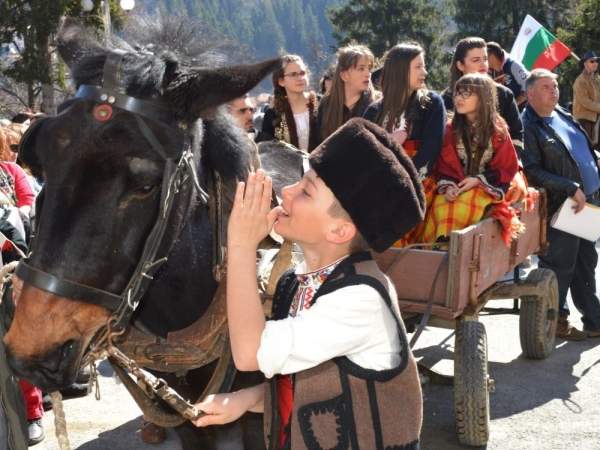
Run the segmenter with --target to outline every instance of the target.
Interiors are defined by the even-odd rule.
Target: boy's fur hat
[[[415,168],[411,160],[385,130],[373,123],[361,118],[354,118],[341,127],[310,154],[310,164],[317,174],[332,191],[342,206],[349,214],[360,233],[371,247],[378,252],[382,252],[416,225],[423,220],[426,206],[422,186]]]

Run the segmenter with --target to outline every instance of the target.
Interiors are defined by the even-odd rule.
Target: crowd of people
[[[324,410],[341,408],[355,417],[353,440],[361,440],[360,433],[375,432],[386,445],[399,445],[407,449],[418,448],[421,416],[420,385],[395,299],[394,288],[371,261],[366,251],[419,244],[445,250],[452,232],[491,216],[499,220],[506,245],[522,231],[515,205],[536,196],[535,188],[544,188],[548,195],[548,221],[568,197],[574,200],[577,213],[588,203],[600,206],[600,170],[596,151],[599,141],[600,85],[597,55],[591,51],[583,55],[582,72],[573,85],[573,115],[559,105],[557,75],[546,69],[527,70],[496,43],[472,36],[456,43],[447,86],[440,94],[428,88],[424,48],[415,42],[398,43],[386,52],[374,77],[376,58],[366,46],[354,44],[338,49],[336,62],[319,80],[319,93],[309,89],[310,70],[299,55],[284,55],[272,77],[273,89],[270,102],[259,112],[249,95],[232,100],[227,106],[232,117],[254,142],[281,140],[308,153],[311,167],[299,183],[284,189],[282,205],[271,211],[271,181],[260,169],[238,187],[228,231],[228,315],[232,352],[240,370],[261,370],[271,380],[272,392],[259,386],[231,394],[213,395],[198,406],[209,414],[194,422],[199,426],[229,422],[246,411],[276,410],[277,423],[272,426],[280,448],[304,448],[298,440],[309,433],[317,442],[319,432],[335,432],[326,427],[316,431],[303,417],[320,415],[310,405],[338,393],[341,402],[349,389],[370,393],[364,403],[370,405],[369,415],[347,405],[323,403]],[[596,295],[595,272],[598,256],[593,242],[548,227],[548,249],[538,264],[556,272],[559,289],[558,338],[577,340],[600,337],[600,301]],[[32,117],[3,124],[0,128],[0,207],[5,211],[0,221],[0,229],[9,239],[1,251],[5,262],[27,251],[29,222],[34,218],[33,203],[40,184],[18,164],[18,142]],[[257,245],[273,225],[279,234],[299,244],[306,262],[279,282],[274,321],[265,321],[259,298],[247,293],[257,292],[254,268]],[[21,388],[32,407],[28,411],[31,444],[41,441],[41,393],[24,382]],[[384,424],[398,420],[375,397],[387,395],[415,409],[393,433]],[[583,330],[576,329],[568,320],[567,292],[582,315]],[[311,392],[310,376],[318,376],[330,382],[319,392]],[[380,380],[382,372],[388,385],[379,392],[368,380]],[[20,227],[8,217],[18,216]],[[277,397],[264,398],[266,391]],[[328,329],[323,336],[314,331]]]
[[[549,199],[548,221],[568,196],[576,200],[578,211],[587,203],[598,204],[600,182],[597,156],[600,116],[600,81],[597,54],[589,50],[581,60],[582,71],[573,86],[572,114],[558,104],[559,94],[555,74],[545,69],[527,70],[497,43],[477,37],[467,37],[456,43],[448,76],[448,86],[440,94],[428,89],[424,49],[415,42],[400,43],[388,50],[375,71],[375,57],[366,46],[354,44],[338,49],[336,63],[328,69],[319,82],[319,93],[309,90],[310,70],[298,55],[284,55],[280,69],[273,74],[273,96],[263,115],[256,111],[249,96],[244,98],[245,109],[235,107],[240,98],[230,104],[231,113],[244,110],[250,113],[238,122],[256,143],[274,139],[284,141],[309,153],[351,118],[361,117],[380,126],[412,159],[424,188],[427,207],[425,219],[394,243],[398,247],[420,243],[444,249],[451,233],[488,217],[497,217],[502,227],[502,236],[507,244],[523,230],[513,206],[536,194],[530,187],[547,189]],[[567,339],[580,339],[600,335],[600,304],[595,294],[594,270],[597,258],[594,244],[549,227],[550,252],[540,258],[540,266],[552,269],[559,278],[560,317],[556,336]],[[577,330],[569,324],[566,297],[570,288],[575,305],[583,315],[584,330]],[[566,246],[577,251],[571,252],[572,258],[559,258]],[[261,117],[260,128],[256,127],[251,114]]]
[[[368,277],[351,278],[362,270],[381,280],[378,270],[359,268],[361,250],[421,244],[444,250],[451,233],[488,217],[498,218],[506,245],[524,230],[514,206],[528,207],[538,194],[537,188],[544,188],[548,196],[548,222],[568,197],[573,200],[576,214],[588,204],[600,205],[600,168],[597,154],[600,95],[597,54],[590,51],[583,56],[581,73],[573,87],[573,115],[559,105],[557,75],[543,67],[528,71],[497,44],[475,36],[460,40],[455,47],[447,88],[439,94],[426,87],[425,49],[415,43],[399,43],[385,53],[375,81],[371,78],[375,61],[368,47],[353,44],[338,50],[336,66],[323,76],[322,87],[331,79],[331,88],[320,95],[308,90],[309,70],[298,56],[286,55],[273,77],[274,99],[257,133],[250,136],[257,141],[279,139],[309,152],[310,169],[299,183],[285,190],[280,212],[269,210],[266,198],[271,182],[260,170],[239,188],[230,222],[229,257],[236,270],[229,271],[228,286],[239,286],[228,295],[228,318],[234,359],[241,370],[261,370],[271,382],[269,390],[259,386],[229,394],[212,396],[199,405],[208,415],[194,422],[199,426],[229,422],[246,411],[277,411],[270,426],[282,449],[303,448],[299,435],[318,438],[317,432],[336,435],[314,417],[306,424],[307,398],[323,401],[323,411],[329,411],[324,391],[310,395],[304,380],[317,375],[336,385],[328,363],[335,360],[343,380],[349,367],[357,368],[366,381],[378,370],[386,372],[399,365],[404,369],[403,391],[388,386],[396,402],[413,406],[413,413],[402,416],[404,436],[382,436],[381,422],[351,426],[351,440],[375,433],[386,442],[417,449],[421,405],[406,392],[420,392],[409,354],[397,359],[398,347],[407,346],[402,328],[399,341],[390,320],[398,311],[365,311],[372,296],[381,298],[380,307],[396,294],[389,287],[377,289],[378,296],[364,288]],[[556,272],[559,289],[559,314],[556,336],[569,341],[600,337],[600,301],[596,293],[595,270],[598,258],[595,243],[548,226],[548,251],[539,257],[539,266]],[[272,224],[277,232],[299,244],[308,261],[280,281],[275,320],[265,322],[258,299],[248,299],[248,292],[255,290],[250,270],[250,256]],[[410,186],[411,172],[380,163],[401,148],[412,161],[425,209],[421,221],[413,194],[397,189],[397,179]],[[583,331],[569,323],[568,291],[582,316]],[[372,402],[370,413],[386,422],[389,412]],[[338,280],[327,283],[344,272],[354,290]],[[333,204],[326,212],[318,209],[328,197]],[[371,317],[383,315],[384,323],[373,323]],[[259,206],[253,211],[242,206],[247,203]],[[342,385],[341,396],[353,389]],[[393,211],[385,219],[380,210]],[[388,355],[383,364],[376,355]],[[373,338],[375,329],[384,342]],[[320,294],[329,299],[315,303]],[[250,122],[239,123],[250,131]],[[359,422],[361,415],[351,410]],[[338,303],[343,291],[344,303]]]

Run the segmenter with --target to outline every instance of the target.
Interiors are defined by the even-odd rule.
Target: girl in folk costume
[[[424,51],[420,45],[411,43],[401,43],[389,50],[384,57],[384,63],[381,79],[383,98],[370,106],[364,114],[365,118],[378,124],[391,133],[392,137],[410,155],[424,185],[427,203],[431,203],[436,184],[430,174],[442,147],[446,116],[442,98],[437,94],[428,90],[425,84],[427,73],[425,66]],[[395,245],[400,246],[418,241],[423,226],[418,226]]]
[[[434,174],[438,181],[437,193],[428,212],[423,238],[425,242],[446,240],[452,231],[464,228],[481,220],[486,214],[499,220],[502,226],[502,238],[508,244],[514,234],[520,232],[521,226],[515,212],[506,200],[505,195],[518,169],[517,156],[505,122],[497,112],[497,102],[495,85],[492,79],[486,75],[478,74],[469,74],[460,78],[454,86],[454,116],[447,126],[442,151],[434,169]]]
[[[454,101],[453,97],[455,82],[464,75],[473,73],[488,74],[489,68],[486,41],[479,37],[467,37],[460,40],[456,45],[450,67],[450,82],[448,88],[441,94],[447,111],[452,111],[454,107]],[[511,90],[499,83],[494,82],[499,115],[503,118],[507,125],[511,139],[519,156],[524,150],[523,139],[523,126],[517,104]],[[520,163],[520,170],[512,181],[507,196],[508,202],[515,203],[525,199],[527,206],[531,206],[532,199],[529,195],[526,179]]]
[[[268,140],[275,139],[286,142],[302,150],[310,152],[314,149],[318,142],[317,116],[318,100],[314,92],[307,92],[309,74],[305,64],[298,55],[285,55],[281,58],[282,62],[280,68],[273,72],[272,78],[274,90],[274,97],[273,106],[266,110],[263,121],[262,135],[259,140]]]
[[[324,96],[319,106],[318,115],[318,124],[321,141],[325,139],[351,118],[356,117],[362,117],[367,108],[378,96],[371,83],[371,73],[374,63],[374,57],[372,53],[365,45],[349,45],[338,50],[336,67],[330,93]]]

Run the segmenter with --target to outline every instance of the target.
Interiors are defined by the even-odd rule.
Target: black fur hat
[[[425,210],[425,201],[422,185],[418,178],[417,172],[411,160],[385,130],[371,122],[360,118],[354,118],[341,127],[310,154],[310,164],[317,174],[332,191],[343,207],[349,214],[357,228],[373,250],[380,252],[385,250],[423,219]]]

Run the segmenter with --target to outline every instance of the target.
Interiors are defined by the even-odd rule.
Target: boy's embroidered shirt
[[[346,256],[343,257],[327,266],[312,272],[305,272],[305,265],[301,264],[297,267],[295,272],[299,283],[299,285],[294,298],[290,307],[289,316],[294,317],[301,311],[310,308],[314,295],[327,278]]]
[[[377,291],[368,285],[355,285],[344,287],[319,297],[318,301],[312,304],[312,298],[326,277],[329,266],[309,275],[303,272],[300,266],[296,274],[301,276],[305,289],[297,294],[296,304],[289,309],[294,312],[295,316],[290,315],[285,319],[267,321],[262,335],[257,357],[259,368],[268,379],[277,374],[286,374],[295,373],[318,365],[339,356],[346,356],[353,362],[364,368],[376,370],[391,369],[399,364],[399,351],[400,345],[396,323],[387,306]],[[388,280],[391,296],[396,299],[396,294],[392,283]],[[399,311],[395,303],[395,312],[399,317]]]

